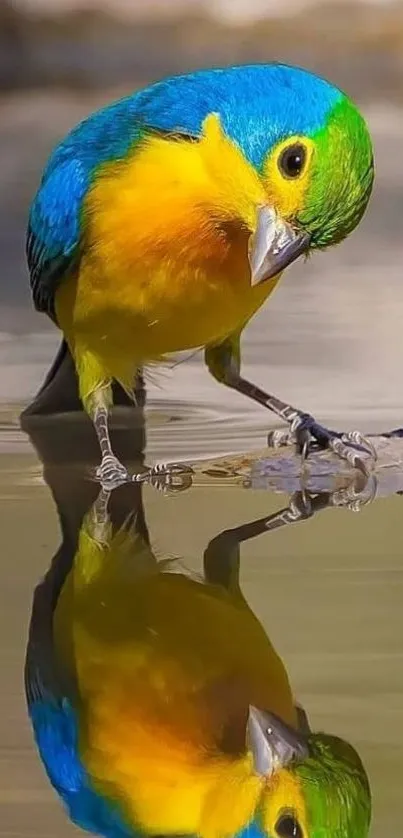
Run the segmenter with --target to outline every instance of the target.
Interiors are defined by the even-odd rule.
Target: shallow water
[[[373,798],[373,835],[392,834],[400,827],[400,797],[403,756],[403,552],[402,547],[403,495],[402,452],[398,442],[396,449],[382,447],[376,480],[368,483],[341,470],[325,458],[312,458],[306,491],[300,492],[299,464],[290,452],[270,460],[265,452],[196,462],[191,484],[179,491],[161,492],[157,486],[126,486],[115,491],[108,504],[113,526],[122,526],[132,511],[135,530],[147,534],[155,560],[173,560],[167,569],[187,576],[207,572],[210,583],[228,587],[239,569],[241,591],[284,663],[296,700],[304,707],[312,730],[338,735],[355,746],[369,775]],[[3,683],[0,723],[0,835],[69,836],[75,832],[47,778],[36,749],[26,708],[23,675],[33,592],[64,542],[64,561],[72,563],[83,518],[96,500],[100,487],[90,479],[97,455],[91,429],[81,418],[32,426],[26,441],[4,413],[0,481],[3,546],[0,622]],[[150,413],[148,460],[159,456],[166,427],[187,427],[180,403],[176,410],[156,408]],[[114,444],[132,465],[142,460],[143,426],[132,427],[125,416],[115,423]],[[181,455],[184,447],[177,430],[178,448],[171,442],[169,460]],[[204,416],[198,418],[200,435],[208,439],[208,427]],[[363,509],[356,515],[347,507],[358,499]],[[145,561],[133,548],[130,561]],[[34,638],[41,648],[43,633]]]

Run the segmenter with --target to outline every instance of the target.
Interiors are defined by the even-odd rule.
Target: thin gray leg
[[[189,466],[181,463],[157,464],[142,471],[131,475],[115,455],[111,443],[108,424],[108,409],[102,405],[98,405],[94,412],[93,421],[101,451],[101,463],[96,472],[96,476],[105,490],[109,492],[127,482],[148,483],[160,491],[167,493],[182,491],[188,489],[192,484],[193,469]]]
[[[131,478],[125,466],[118,460],[113,451],[110,439],[108,424],[108,409],[101,405],[95,409],[93,420],[101,451],[101,463],[97,470],[96,475],[105,490],[110,491],[127,482],[131,482]]]
[[[289,432],[284,436],[274,438],[287,442],[294,438],[298,449],[304,460],[313,442],[320,447],[328,449],[357,469],[368,475],[376,460],[376,453],[373,445],[357,431],[346,434],[330,430],[321,425],[310,415],[266,392],[240,375],[240,359],[239,334],[217,346],[206,348],[205,358],[208,368],[216,379],[268,409],[289,425]],[[368,454],[367,459],[363,459],[360,453]],[[269,434],[269,445],[273,439],[272,434]]]

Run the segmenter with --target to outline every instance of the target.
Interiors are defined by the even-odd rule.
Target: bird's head
[[[216,179],[222,181],[223,205],[233,199],[232,210],[249,234],[249,256],[252,284],[258,284],[279,273],[299,256],[315,249],[322,249],[341,241],[357,226],[368,204],[374,179],[373,149],[367,125],[357,108],[347,96],[332,85],[310,73],[291,67],[271,65],[255,69],[249,79],[246,68],[240,77],[244,80],[235,93],[222,102],[218,113],[210,113],[204,122],[203,134],[211,165],[215,161]]]
[[[371,797],[368,779],[363,765],[355,749],[342,739],[325,734],[301,733],[289,728],[275,716],[251,708],[248,724],[248,738],[256,772],[264,778],[263,788],[252,822],[236,838],[334,838],[367,838],[371,817]]]

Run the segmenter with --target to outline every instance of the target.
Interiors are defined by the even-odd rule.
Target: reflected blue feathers
[[[51,700],[43,701],[36,701],[30,705],[29,710],[39,752],[50,781],[65,803],[71,819],[77,826],[90,832],[109,838],[136,838],[142,835],[141,831],[134,830],[125,824],[116,806],[104,798],[92,788],[87,774],[78,754],[78,734],[74,711],[68,699],[64,699],[60,702],[56,703]]]
[[[73,822],[82,829],[109,838],[145,838],[145,834],[139,829],[134,829],[125,824],[116,804],[103,797],[92,788],[90,780],[80,758],[78,750],[78,732],[74,709],[67,698],[55,702],[49,697],[46,701],[37,700],[30,704],[29,710],[38,749],[50,782],[62,799]],[[254,821],[234,837],[237,838],[267,838],[266,834]]]

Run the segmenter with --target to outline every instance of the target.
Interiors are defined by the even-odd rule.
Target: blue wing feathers
[[[53,315],[54,293],[60,281],[69,269],[73,268],[80,241],[80,224],[82,203],[88,189],[89,179],[80,160],[72,159],[55,166],[49,175],[45,176],[31,208],[27,238],[27,257],[31,280],[31,288],[35,304],[38,309]]]
[[[83,204],[96,170],[103,162],[124,157],[141,133],[139,123],[133,118],[133,104],[135,97],[130,100],[122,100],[92,115],[81,123],[56,147],[45,169],[40,186],[32,204],[29,217],[26,246],[26,251],[33,297],[36,308],[54,316],[54,296],[59,283],[69,271],[73,270],[80,258],[80,245],[83,229]]]
[[[39,752],[50,781],[62,799],[72,821],[82,829],[109,838],[140,838],[142,832],[132,828],[124,821],[116,800],[109,800],[94,789],[79,756],[78,733],[76,714],[68,699],[53,701],[50,697],[45,701],[36,701],[29,706],[30,715]]]

